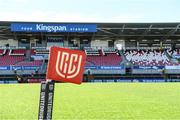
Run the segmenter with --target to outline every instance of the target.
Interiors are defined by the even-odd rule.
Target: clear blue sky
[[[0,21],[41,21],[62,22],[180,22],[180,0],[0,0]]]

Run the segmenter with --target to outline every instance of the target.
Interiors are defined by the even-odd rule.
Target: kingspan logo
[[[36,24],[36,30],[39,31],[43,31],[52,32],[65,31],[67,30],[66,26],[60,26],[56,25],[58,26],[54,25],[55,26],[50,25],[38,24]]]

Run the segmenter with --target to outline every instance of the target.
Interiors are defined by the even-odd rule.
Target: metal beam
[[[125,24],[124,24],[121,30],[121,32],[123,32],[125,27]]]
[[[168,35],[163,36],[161,39],[161,41],[163,41],[167,39],[171,36],[175,36],[175,31],[176,33],[179,28],[180,30],[180,24],[178,24],[175,29],[170,30],[167,34]]]
[[[147,29],[150,27],[124,27],[126,28],[120,27],[102,27],[100,28],[96,28],[99,29],[104,29],[108,30],[113,29],[121,29],[119,30],[125,29],[123,30],[132,29],[138,29],[136,30],[140,29],[139,30],[143,29]],[[177,27],[154,27],[149,29],[152,29],[150,30],[163,29],[174,29]],[[178,29],[180,29],[179,27]]]
[[[148,29],[147,29],[143,32],[142,36],[137,39],[138,40],[139,40],[143,39],[145,35],[146,35],[150,32],[153,25],[151,24]]]
[[[4,39],[8,39],[10,37],[4,36],[0,36],[0,38]]]
[[[130,36],[139,37],[137,36],[141,37],[140,36],[148,37],[153,36],[151,37],[155,36],[159,37],[166,36],[163,34],[156,35],[152,34],[149,34],[145,36],[141,34],[136,35],[138,34],[134,35],[125,34],[119,35],[110,35],[100,34],[96,34],[96,36],[115,36],[119,37],[124,36],[124,37],[128,36],[126,37]],[[175,38],[176,36],[179,37],[180,35],[173,35]]]
[[[99,29],[101,31],[105,33],[116,35],[118,35],[114,33],[107,30]]]

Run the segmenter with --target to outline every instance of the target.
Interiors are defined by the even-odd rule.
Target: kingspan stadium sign
[[[98,31],[96,29],[96,24],[51,24],[35,23],[11,23],[11,31],[16,32],[94,32]]]
[[[65,26],[47,26],[43,24],[36,24],[36,30],[39,31],[43,31],[52,32],[63,31],[67,31],[67,27]]]

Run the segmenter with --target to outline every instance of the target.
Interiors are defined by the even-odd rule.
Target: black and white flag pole
[[[38,120],[52,120],[53,103],[54,96],[54,92],[55,82],[52,80],[49,80],[41,82],[41,89],[40,94],[39,107]]]

